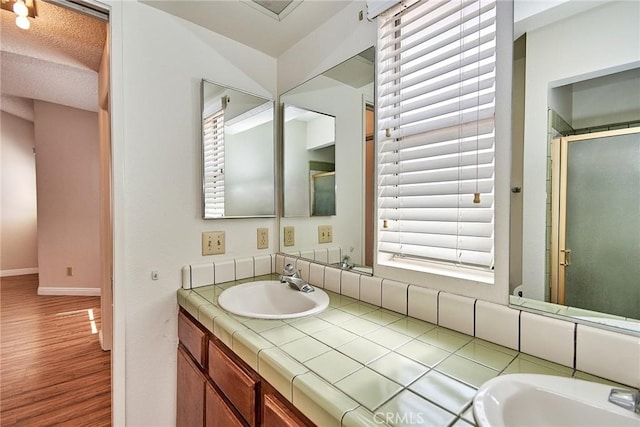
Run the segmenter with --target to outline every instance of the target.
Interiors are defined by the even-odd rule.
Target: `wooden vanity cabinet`
[[[281,427],[301,427],[314,425],[288,401],[222,342],[205,329],[184,310],[180,309],[178,326],[177,405],[177,427],[248,427],[268,426]]]

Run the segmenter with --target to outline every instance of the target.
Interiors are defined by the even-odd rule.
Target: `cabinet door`
[[[206,406],[205,419],[207,427],[242,427],[243,424],[229,407],[224,400],[219,394],[217,390],[209,383],[206,384]]]
[[[277,396],[273,394],[265,394],[263,399],[263,427],[298,427],[312,425],[305,422],[294,414],[285,404],[281,402]]]
[[[258,390],[258,381],[237,364],[212,341],[210,341],[209,346],[208,373],[211,378],[249,424],[251,426],[257,425],[256,408],[256,404],[259,402],[256,397]]]
[[[176,425],[179,427],[200,427],[204,425],[205,385],[207,381],[205,377],[182,347],[179,346],[177,360],[177,412]]]

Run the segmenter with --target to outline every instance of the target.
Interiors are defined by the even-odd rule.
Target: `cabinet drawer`
[[[233,411],[219,394],[217,390],[209,383],[207,383],[206,390],[206,404],[205,425],[208,427],[242,427],[243,425],[242,421],[237,417]]]
[[[207,334],[202,330],[181,310],[178,317],[178,336],[179,340],[185,347],[201,367],[205,368],[206,356],[206,350]]]
[[[212,341],[209,341],[209,346],[208,371],[209,375],[245,419],[252,426],[256,426],[256,409],[258,386],[258,381],[240,367]]]
[[[274,394],[264,394],[263,413],[263,427],[303,427],[312,426],[312,424],[308,423],[297,416]]]

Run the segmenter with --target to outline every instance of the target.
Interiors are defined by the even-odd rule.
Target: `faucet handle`
[[[284,266],[284,274],[289,275],[293,275],[294,273],[294,268],[293,264],[289,263]]]

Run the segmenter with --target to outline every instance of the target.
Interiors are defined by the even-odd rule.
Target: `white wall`
[[[275,236],[275,219],[246,219],[205,221],[201,219],[200,128],[200,80],[204,78],[273,99],[276,93],[276,60],[197,26],[138,2],[111,1],[111,88],[114,189],[114,311],[113,381],[114,385],[114,426],[170,426],[175,424],[176,397],[177,291],[180,285],[181,267],[186,264],[212,261],[214,257],[201,257],[201,231],[225,230],[227,254],[215,256],[215,260],[269,253],[275,251],[273,237],[268,250],[256,250],[256,227],[268,227],[270,236]],[[151,281],[152,270],[159,271],[159,280]]]
[[[34,118],[37,182],[39,294],[87,294],[99,295],[101,286],[99,175],[100,171],[98,113],[40,101],[34,101]],[[72,276],[67,275],[67,267],[72,267]]]
[[[589,81],[572,84],[572,102],[573,108],[572,127],[576,129],[607,124],[627,122],[640,120],[640,63],[638,68],[621,73],[603,77]]]
[[[528,33],[527,38],[527,53],[524,156],[525,162],[523,181],[523,284],[525,288],[525,296],[532,298],[544,297],[546,200],[547,111],[550,88],[561,86],[612,72],[636,67],[640,60],[640,2],[623,1],[609,3],[575,16]]]
[[[37,273],[38,263],[37,252],[36,174],[34,149],[35,145],[34,126],[32,122],[2,111],[1,115],[0,138],[1,177],[0,234],[0,276],[19,274]]]

